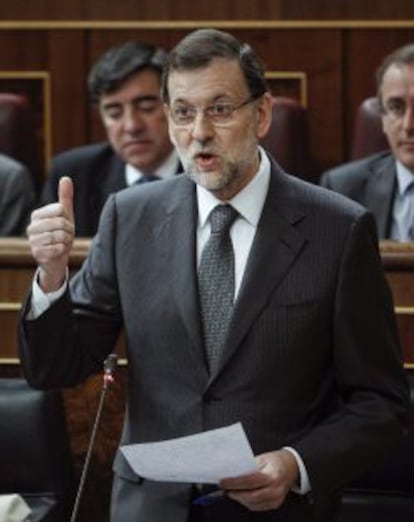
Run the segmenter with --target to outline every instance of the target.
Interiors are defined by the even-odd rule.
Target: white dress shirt
[[[230,235],[233,247],[235,260],[235,298],[238,293],[256,230],[263,208],[269,185],[270,175],[270,162],[265,153],[261,152],[261,161],[258,172],[246,187],[245,187],[228,202],[238,211],[239,215],[234,222],[230,230]],[[224,203],[210,192],[197,184],[198,221],[197,232],[197,259],[199,264],[202,251],[210,235],[210,223],[208,219],[211,212],[217,205]]]
[[[397,160],[396,164],[397,180],[397,188],[395,196],[392,214],[391,233],[391,238],[400,241],[412,241],[414,238],[414,174]]]

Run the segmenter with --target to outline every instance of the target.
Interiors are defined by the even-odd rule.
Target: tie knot
[[[236,218],[238,214],[237,210],[230,205],[226,204],[224,205],[217,205],[212,211],[210,215],[211,233],[218,233],[227,232]]]

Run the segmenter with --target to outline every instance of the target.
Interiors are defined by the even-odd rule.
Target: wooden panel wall
[[[310,130],[310,143],[317,177],[325,170],[348,159],[355,113],[362,100],[375,92],[374,72],[383,56],[396,47],[412,41],[412,28],[408,26],[372,27],[363,24],[347,26],[342,23],[326,26],[319,22],[293,25],[266,23],[259,24],[246,21],[242,23],[216,22],[216,26],[223,27],[254,46],[262,57],[269,72],[304,73],[306,80]],[[106,25],[102,22],[57,26],[55,21],[50,27],[44,22],[36,22],[34,26],[22,26],[22,21],[11,29],[0,22],[0,47],[8,51],[0,54],[0,73],[42,72],[47,74],[50,91],[43,116],[46,136],[43,142],[48,145],[47,156],[66,149],[102,139],[104,135],[96,115],[88,102],[86,87],[86,75],[93,61],[110,46],[132,38],[163,45],[167,50],[192,28],[199,26],[195,22],[178,24],[130,22],[125,26]],[[24,92],[26,79],[20,79],[19,86]]]
[[[269,72],[304,72],[306,78],[312,154],[314,161],[314,177],[318,178],[323,171],[348,159],[356,109],[363,99],[375,92],[374,72],[384,55],[398,46],[413,41],[414,3],[410,0],[381,0],[374,3],[355,0],[268,0],[200,0],[194,3],[187,0],[124,0],[120,3],[109,0],[16,0],[0,3],[0,45],[4,52],[0,53],[0,73],[44,72],[48,75],[50,90],[43,112],[45,139],[41,156],[46,160],[53,154],[69,148],[103,139],[104,135],[99,120],[87,100],[86,75],[93,61],[110,46],[129,39],[136,39],[162,45],[168,50],[187,32],[197,27],[212,26],[226,29],[253,45],[262,57]],[[25,90],[25,80],[21,79],[21,89]]]
[[[33,0],[13,0],[13,2],[2,2],[0,6],[0,19],[5,20],[180,20],[347,20],[371,20],[406,19],[414,16],[414,6],[412,0],[377,0],[376,2],[356,0],[263,0],[258,1],[246,0],[199,0],[195,3],[191,0],[123,0],[119,2],[112,0]]]

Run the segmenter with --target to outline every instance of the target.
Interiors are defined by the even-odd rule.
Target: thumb
[[[73,200],[74,191],[72,179],[68,176],[64,176],[59,180],[58,195],[59,203],[61,203],[64,208],[65,212],[67,216],[72,222],[74,221]]]

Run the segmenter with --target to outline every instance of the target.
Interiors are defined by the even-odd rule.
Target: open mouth
[[[211,153],[204,152],[202,153],[198,153],[195,157],[195,161],[198,167],[203,170],[211,170],[217,166],[218,161],[218,157],[215,155]]]

